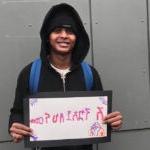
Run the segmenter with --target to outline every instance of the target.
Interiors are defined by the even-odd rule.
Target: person
[[[70,5],[65,3],[61,3],[54,6],[49,10],[43,22],[40,33],[41,41],[41,49],[40,58],[42,62],[41,70],[38,88],[38,92],[43,92],[64,91],[62,92],[71,91],[86,91],[84,76],[82,71],[81,64],[86,56],[88,52],[90,44],[88,35],[83,25],[83,23],[79,15],[75,9]],[[9,131],[15,143],[19,142],[26,136],[31,136],[33,131],[32,129],[31,129],[23,123],[23,99],[31,94],[29,87],[29,76],[32,63],[29,63],[21,72],[18,77],[16,90],[14,103],[11,109],[10,117],[9,122]],[[122,115],[118,110],[107,115],[104,119],[104,123],[108,123],[114,129],[119,129],[122,124]],[[97,71],[94,67],[90,66],[92,71],[93,77],[93,84],[91,89],[92,91],[99,90],[103,90],[101,81]],[[92,149],[92,145],[78,145],[72,146],[54,147],[49,149],[71,150],[79,150],[83,149],[90,150]],[[48,149],[50,148],[41,148],[44,149]]]

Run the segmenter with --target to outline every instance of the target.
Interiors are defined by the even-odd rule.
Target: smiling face
[[[56,28],[51,32],[49,36],[49,40],[51,47],[51,51],[56,53],[63,54],[67,54],[71,53],[73,49],[76,42],[76,36],[71,29],[72,28],[58,27]]]

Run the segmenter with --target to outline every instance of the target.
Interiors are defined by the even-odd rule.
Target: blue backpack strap
[[[41,59],[39,58],[35,60],[34,60],[32,64],[30,74],[29,85],[30,93],[34,94],[38,92],[38,87],[40,75],[41,67]]]
[[[91,90],[91,89],[93,85],[93,76],[91,68],[86,62],[82,62],[81,64],[84,75],[86,86],[86,88],[88,91]]]

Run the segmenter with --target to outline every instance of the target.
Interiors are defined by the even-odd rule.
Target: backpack
[[[41,65],[42,63],[40,58],[37,58],[37,59],[33,61],[30,72],[29,85],[30,93],[34,94],[38,92],[38,87],[40,75],[41,69]],[[84,75],[86,86],[87,91],[91,90],[91,89],[93,85],[93,76],[91,68],[86,62],[82,62],[81,65]]]

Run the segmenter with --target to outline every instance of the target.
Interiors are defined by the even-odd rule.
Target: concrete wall
[[[121,132],[112,132],[112,142],[98,145],[99,150],[103,149],[106,150],[112,149],[121,150],[127,149],[148,150],[150,146],[148,140],[150,135],[149,130],[150,126],[150,122],[149,118],[150,114],[149,108],[150,104],[149,71],[149,35],[148,31],[149,27],[149,18],[150,12],[148,12],[148,6],[150,6],[147,0],[92,0],[94,1],[88,0],[41,0],[0,0],[0,71],[1,69],[0,78],[0,93],[1,97],[0,104],[0,120],[1,124],[0,133],[0,150],[19,149],[24,149],[23,143],[19,144],[7,143],[1,143],[4,141],[10,140],[7,130],[9,110],[13,103],[17,77],[21,69],[32,60],[39,55],[40,47],[40,41],[39,32],[44,16],[51,6],[60,2],[67,2],[73,5],[79,12],[91,39],[91,48],[89,54],[86,59],[87,61],[95,66],[99,72],[101,76],[104,88],[108,90],[113,90],[113,110],[120,110],[124,116],[124,124]]]
[[[147,1],[135,0],[114,0],[110,2],[109,0],[95,0],[92,4],[92,15],[93,29],[94,61],[95,67],[99,70],[105,89],[112,89],[114,94],[113,101],[113,110],[119,110],[123,113],[124,117],[124,124],[122,129],[124,132],[117,133],[113,133],[112,142],[108,144],[103,144],[99,145],[99,149],[115,149],[119,150],[126,149],[130,150],[131,149],[144,149],[144,150],[148,149],[149,145],[147,138],[148,138],[148,131],[144,129],[150,127],[150,122],[149,118],[150,114],[149,108],[150,104],[149,73],[149,55],[148,42],[147,9]],[[140,136],[141,136],[140,141],[138,142]],[[143,144],[146,142],[148,144]]]

